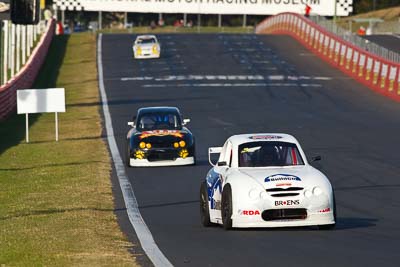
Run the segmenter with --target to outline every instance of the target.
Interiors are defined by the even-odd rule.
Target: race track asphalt
[[[162,57],[157,60],[132,60],[131,46],[135,35],[103,35],[103,60],[105,85],[116,138],[121,155],[125,155],[125,137],[129,128],[126,124],[140,107],[165,105],[178,106],[184,115],[192,120],[189,126],[196,137],[198,165],[185,167],[126,168],[139,204],[140,210],[160,249],[174,266],[398,266],[400,259],[398,249],[400,231],[400,104],[377,94],[364,87],[322,61],[288,36],[226,35],[167,35],[158,35],[162,46]],[[207,158],[207,147],[220,146],[230,135],[251,132],[285,132],[296,136],[308,156],[321,155],[323,160],[315,165],[329,177],[336,191],[338,222],[334,231],[319,231],[313,228],[257,229],[225,231],[220,227],[205,228],[201,226],[199,212],[199,186],[210,167]],[[134,242],[135,237],[124,212],[118,211],[121,227]],[[121,204],[121,194],[115,189],[116,202]]]
[[[370,35],[368,36],[364,36],[364,38],[381,46],[395,52],[400,53],[400,35]]]

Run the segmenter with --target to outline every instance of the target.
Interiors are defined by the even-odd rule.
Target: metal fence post
[[[199,33],[200,32],[201,22],[201,15],[200,12],[197,16],[197,32]]]
[[[9,23],[8,21],[4,21],[4,25],[3,27],[4,33],[3,52],[4,50],[3,61],[3,79],[2,84],[4,84],[7,82],[8,78],[8,58],[9,50],[8,52],[9,45],[8,47],[9,41]]]
[[[98,14],[98,20],[99,30],[102,30],[102,11],[99,11]]]
[[[8,67],[10,71],[11,67],[12,62],[11,64],[12,58],[11,54],[12,52],[12,26],[13,26],[11,21],[9,21],[8,30],[8,42],[7,47],[8,45],[8,55],[9,53],[8,60]]]
[[[13,23],[11,26],[11,45],[10,62],[11,63],[10,65],[11,71],[10,78],[13,78],[15,74],[15,56],[16,34],[16,27]]]
[[[3,22],[4,21],[0,20],[0,85],[1,85],[4,83],[2,82],[3,78],[1,74],[3,73],[2,68],[3,70],[2,58],[3,60],[2,56],[3,46]]]
[[[21,46],[22,54],[21,52],[22,60],[22,64],[23,66],[26,62],[27,57],[26,54],[27,54],[26,47],[26,27],[27,26],[23,25],[21,27]]]
[[[33,29],[33,41],[36,42],[37,36],[37,29],[36,25],[32,25]]]
[[[32,50],[33,44],[34,29],[33,25],[29,25],[30,29],[30,47]]]
[[[27,57],[31,56],[30,55],[30,25],[27,25],[26,30],[26,43],[27,53]]]
[[[21,55],[20,51],[21,45],[21,25],[16,25],[16,73],[18,73],[20,69],[21,65]]]
[[[63,10],[61,10],[61,21],[63,28],[65,24],[65,11]]]
[[[127,27],[128,21],[128,14],[126,11],[124,14],[124,29],[128,28]]]

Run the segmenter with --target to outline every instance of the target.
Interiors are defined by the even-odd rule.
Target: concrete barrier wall
[[[54,34],[55,30],[55,20],[50,20],[52,21],[48,21],[46,30],[42,36],[39,42],[36,46],[27,62],[21,70],[17,73],[15,77],[11,79],[8,83],[0,87],[0,121],[5,119],[16,112],[17,103],[16,100],[16,91],[19,89],[26,89],[31,88],[37,76],[41,67],[44,62]]]
[[[356,46],[327,31],[323,28],[303,16],[292,13],[282,13],[275,16],[270,17],[259,24],[256,28],[256,33],[261,34],[286,34],[293,37],[321,58],[356,80],[364,84],[376,92],[397,101],[400,101],[400,64],[386,60]]]

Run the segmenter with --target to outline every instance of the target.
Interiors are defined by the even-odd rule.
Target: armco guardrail
[[[300,15],[292,13],[282,13],[275,16],[267,18],[256,27],[256,33],[261,34],[285,34],[290,35],[316,54],[321,58],[350,76],[377,92],[400,102],[400,64],[395,62],[390,61],[373,54],[344,40],[304,17]]]
[[[9,116],[16,111],[16,91],[19,89],[31,88],[41,67],[44,62],[55,31],[55,20],[51,20],[47,22],[47,27],[45,32],[42,36],[39,42],[33,51],[30,57],[27,62],[24,66],[17,74],[17,75],[4,85],[0,87],[0,120],[3,120]]]
[[[328,31],[341,38],[349,42],[358,47],[370,52],[387,60],[397,62],[395,63],[400,63],[400,54],[396,52],[369,41],[368,40],[340,27],[335,23],[331,20],[327,20],[325,17],[319,16],[311,16],[310,19]]]

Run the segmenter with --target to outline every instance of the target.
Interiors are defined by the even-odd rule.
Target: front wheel
[[[211,221],[210,220],[209,208],[208,197],[206,182],[204,182],[201,184],[200,193],[200,213],[201,223],[204,227],[208,227],[212,225]]]
[[[230,230],[232,227],[232,209],[233,211],[232,204],[232,196],[231,187],[228,185],[224,187],[222,195],[221,215],[222,216],[223,228],[226,230]]]

